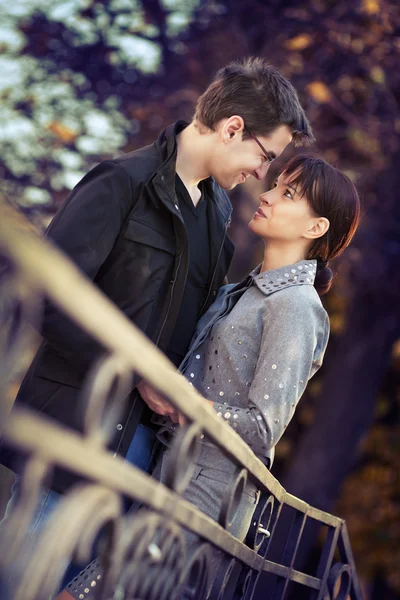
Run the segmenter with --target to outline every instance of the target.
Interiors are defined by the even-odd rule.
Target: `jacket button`
[[[116,430],[122,430],[123,429],[123,425],[122,424],[118,424],[116,428],[118,429]]]
[[[216,296],[217,292],[215,289],[212,294],[214,297]]]

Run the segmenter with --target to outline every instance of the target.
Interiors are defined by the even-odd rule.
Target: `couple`
[[[288,423],[308,380],[321,365],[329,330],[328,319],[317,294],[329,289],[331,274],[326,262],[339,254],[352,238],[359,218],[359,200],[353,185],[345,176],[318,157],[298,156],[283,170],[273,189],[261,195],[260,206],[248,226],[265,241],[264,261],[240,284],[222,286],[234,251],[227,233],[232,209],[224,190],[232,189],[251,175],[263,180],[271,163],[292,140],[297,145],[313,142],[312,131],[292,85],[262,59],[251,59],[223,68],[199,100],[192,123],[178,122],[165,130],[154,144],[100,165],[83,178],[58,212],[47,233],[117,306],[157,344],[211,403],[219,416],[229,423],[269,467],[272,461],[274,447]],[[83,428],[79,416],[79,391],[92,362],[101,355],[103,349],[49,305],[45,308],[42,332],[44,340],[20,388],[17,400],[80,432]],[[135,386],[110,448],[149,472],[154,466],[156,436],[172,436],[180,415],[142,380]],[[203,467],[184,495],[212,518],[224,492],[224,481],[218,476],[234,468],[219,451],[205,440],[198,463]],[[38,533],[64,493],[76,479],[60,469],[54,475],[51,488],[43,490],[31,531]],[[248,505],[241,507],[241,519],[235,535],[243,538],[259,495],[248,482]],[[64,598],[90,597],[75,584],[61,593]],[[4,447],[0,460],[16,469],[16,456]],[[8,511],[16,500],[19,483],[17,478]],[[163,457],[156,466],[159,477],[163,479]],[[69,569],[67,581],[75,574]]]

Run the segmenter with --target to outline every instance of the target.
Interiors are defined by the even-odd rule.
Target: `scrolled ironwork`
[[[105,356],[98,360],[88,375],[82,390],[83,428],[85,436],[93,442],[103,445],[110,441],[123,409],[128,395],[132,388],[132,381],[133,375],[132,370],[126,363],[121,355],[112,354]]]
[[[345,600],[348,598],[351,586],[352,579],[350,566],[342,563],[335,563],[330,570],[327,581],[327,586],[330,594],[331,600]]]
[[[117,561],[118,567],[118,572],[115,578],[115,582],[121,596],[127,600],[134,600],[138,598],[145,600],[169,600],[177,596],[177,592],[182,582],[186,558],[185,538],[181,528],[169,519],[165,519],[156,514],[143,510],[134,516],[124,519],[124,534],[118,551],[120,555]],[[106,597],[113,592],[108,584]]]
[[[187,600],[206,600],[209,591],[210,581],[210,571],[212,558],[210,544],[204,543],[194,551],[192,555],[188,557],[179,587],[178,592],[184,589]]]
[[[182,494],[185,490],[191,478],[196,461],[199,455],[200,449],[201,430],[196,423],[191,423],[179,428],[178,432],[173,442],[166,462],[164,483],[170,489],[178,493]]]
[[[3,400],[7,392],[7,387],[14,377],[16,364],[20,363],[26,349],[32,346],[33,330],[30,324],[37,324],[40,317],[41,301],[35,301],[17,269],[11,267],[9,263],[5,269],[4,262],[0,254],[0,269],[3,262],[3,271],[0,275],[0,392]],[[2,422],[6,415],[6,407],[2,401],[0,405],[0,417]],[[2,407],[5,412],[2,416]]]
[[[265,540],[271,538],[271,525],[275,502],[274,496],[270,495],[262,495],[256,509],[247,535],[246,544],[258,553]]]
[[[102,548],[105,555],[113,554],[115,544],[123,532],[117,527],[121,513],[121,500],[118,494],[100,486],[90,484],[86,484],[73,489],[56,508],[36,540],[27,558],[23,556],[18,569],[14,574],[14,579],[18,576],[18,580],[13,582],[13,600],[47,600],[60,585],[66,567],[74,556],[81,565],[89,562],[98,536],[102,533]],[[102,583],[107,581],[108,574],[106,569]]]
[[[260,572],[253,569],[243,567],[241,571],[238,580],[232,600],[252,600],[256,587],[260,574]]]
[[[2,529],[2,537],[0,541],[0,546],[3,568],[7,568],[17,560],[25,545],[28,530],[36,509],[43,482],[49,474],[51,470],[51,466],[38,455],[32,455],[23,468],[23,474],[19,481],[18,492],[19,492],[11,513],[9,517],[4,521]]]
[[[218,571],[214,580],[210,596],[214,600],[228,600],[228,593],[230,596],[232,591],[233,593],[234,586],[230,586],[232,585],[231,578],[233,576],[235,567],[237,564],[235,559],[230,559],[226,567],[224,567],[224,563],[225,562],[221,561]]]
[[[237,467],[232,475],[221,505],[218,520],[219,524],[226,529],[229,529],[232,525],[236,516],[246,487],[247,479],[247,472],[245,469],[241,469]]]
[[[303,585],[320,598],[328,592],[337,600],[345,598],[347,593],[355,600],[362,598],[346,528],[343,520],[323,512],[288,494],[243,441],[210,407],[147,338],[59,252],[33,234],[16,212],[0,203],[0,251],[6,258],[6,268],[0,268],[0,284],[9,299],[0,309],[0,324],[12,313],[14,322],[0,344],[0,358],[8,371],[21,348],[25,322],[31,318],[42,298],[46,297],[106,350],[109,356],[96,366],[83,394],[82,405],[86,411],[84,433],[78,434],[27,410],[17,409],[1,425],[4,442],[30,457],[21,482],[21,495],[8,521],[8,531],[0,541],[0,580],[8,577],[7,569],[20,574],[9,590],[12,600],[46,600],[56,590],[66,564],[72,556],[89,562],[93,545],[101,531],[100,551],[103,573],[90,581],[92,567],[85,572],[91,587],[100,590],[99,600],[123,598],[134,600],[175,600],[183,590],[197,600],[205,599],[212,585],[212,597],[227,600],[251,600],[258,578],[263,572],[276,575],[278,579]],[[130,386],[128,380],[134,371],[157,388],[190,423],[177,435],[169,456],[168,488],[109,452],[105,445]],[[197,456],[199,437],[204,434],[235,464],[235,474],[227,491],[225,506],[218,524],[181,498]],[[275,531],[286,505],[298,516],[298,524],[310,517],[332,532],[324,546],[316,577],[294,570],[292,565],[269,560],[276,536]],[[93,482],[70,492],[55,511],[29,554],[19,554],[38,492],[54,467],[60,467]],[[229,526],[244,488],[247,474],[262,495],[245,545],[229,533]],[[147,507],[135,515],[121,516],[121,496],[125,496]],[[205,540],[200,549],[187,557],[184,530]],[[296,551],[304,529],[299,526],[289,546]],[[217,555],[224,558],[216,575],[212,575]],[[0,371],[2,391],[6,389],[8,372]],[[68,294],[73,284],[75,296]],[[339,563],[331,566],[336,555]]]

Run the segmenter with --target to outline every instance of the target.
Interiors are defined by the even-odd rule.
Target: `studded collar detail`
[[[312,260],[300,261],[294,264],[263,272],[260,273],[261,263],[249,274],[255,284],[261,292],[268,296],[269,295],[284,288],[301,285],[313,285],[315,280],[317,265],[317,261],[313,258]]]

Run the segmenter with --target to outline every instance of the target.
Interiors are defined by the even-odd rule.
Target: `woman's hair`
[[[234,61],[218,71],[213,82],[199,98],[197,104],[194,118],[213,131],[218,122],[225,118],[237,115],[241,116],[248,127],[253,133],[260,135],[269,135],[281,125],[287,125],[292,132],[294,144],[298,146],[311,144],[314,140],[311,127],[301,105],[296,91],[292,84],[264,59],[252,57],[241,61]],[[249,133],[243,132],[243,138],[249,137]]]
[[[327,263],[339,255],[349,245],[358,227],[360,216],[360,201],[358,193],[354,185],[347,176],[320,157],[310,154],[302,154],[294,157],[283,169],[285,176],[296,189],[301,196],[305,196],[313,212],[318,216],[327,218],[330,224],[329,228],[325,234],[312,243],[306,258],[317,260],[317,272],[314,285],[321,296],[331,288],[333,274]]]

